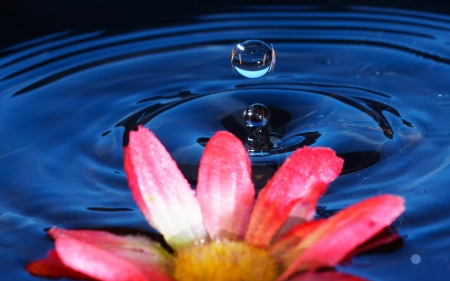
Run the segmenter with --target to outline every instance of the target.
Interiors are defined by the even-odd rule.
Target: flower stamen
[[[280,269],[274,260],[268,254],[264,249],[257,248],[245,243],[241,242],[223,240],[221,241],[215,241],[201,246],[184,249],[177,253],[175,259],[175,263],[174,276],[176,280],[191,281],[224,281],[228,280],[243,281],[251,281],[255,280],[264,281],[274,281],[280,273]]]

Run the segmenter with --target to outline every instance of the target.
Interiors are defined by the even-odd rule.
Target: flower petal
[[[355,276],[354,276],[347,274],[334,271],[317,272],[311,271],[307,271],[309,272],[302,273],[288,279],[288,281],[331,281],[329,280],[336,281],[364,281],[366,280]]]
[[[138,131],[130,131],[129,146],[124,149],[125,170],[133,196],[141,211],[152,226],[158,230],[172,247],[177,248],[184,247],[192,242],[206,238],[207,234],[202,222],[202,217],[199,205],[195,197],[195,193],[190,186],[167,151],[152,132],[145,128],[139,127]]]
[[[326,222],[326,219],[319,219],[321,220],[316,220],[303,223],[298,225],[277,239],[275,243],[268,247],[268,251],[270,255],[273,259],[281,261],[286,259],[285,255],[289,255],[289,252],[295,247],[306,237],[321,225]]]
[[[351,260],[351,258],[357,255],[370,251],[379,247],[383,245],[392,244],[390,243],[398,242],[402,239],[396,231],[390,227],[387,227],[367,241],[360,245],[358,247],[348,254],[344,260]]]
[[[55,240],[56,250],[63,263],[67,266],[75,270],[83,273],[98,280],[109,281],[121,280],[126,281],[149,281],[153,280],[170,281],[172,280],[160,270],[149,262],[145,261],[146,257],[141,253],[130,251],[119,251],[115,253],[100,248],[82,241],[71,238],[63,237]]]
[[[54,227],[49,230],[49,234],[56,240],[63,238],[70,238],[93,245],[99,248],[112,251],[121,249],[132,252],[139,252],[155,265],[168,271],[172,264],[172,256],[156,242],[153,241],[145,237],[133,236],[119,236],[105,231],[85,230],[67,230]]]
[[[200,163],[197,190],[197,197],[202,211],[204,224],[210,236],[215,238],[242,239],[245,235],[253,206],[255,193],[253,184],[251,178],[251,167],[249,158],[246,150],[239,139],[230,133],[223,131],[215,134],[209,141],[206,147]]]
[[[280,278],[280,280],[284,280],[297,271],[302,270],[311,270],[323,267],[332,267],[338,264],[349,253],[358,246],[366,241],[390,224],[404,211],[404,199],[400,197],[391,195],[382,195],[370,198],[351,206],[339,212],[329,219],[301,241],[299,245],[292,249],[286,259],[280,261],[287,268]]]
[[[335,152],[327,148],[316,148],[304,147],[294,152],[285,162],[261,192],[257,201],[249,223],[249,227],[246,237],[246,241],[253,245],[261,247],[267,246],[280,227],[285,222],[289,215],[298,217],[304,220],[311,220],[314,216],[316,204],[318,199],[326,190],[327,185],[337,177],[342,170],[343,160],[336,156]],[[296,214],[290,214],[295,206]]]
[[[55,250],[51,250],[48,254],[46,258],[41,259],[31,262],[26,266],[26,270],[31,274],[37,276],[53,278],[62,278],[64,277],[72,279],[81,280],[92,280],[91,278],[64,265],[57,254]]]

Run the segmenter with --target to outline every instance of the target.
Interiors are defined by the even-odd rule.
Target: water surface
[[[449,146],[450,78],[450,18],[432,14],[388,9],[350,8],[338,12],[315,8],[292,9],[255,7],[232,13],[201,16],[192,24],[176,25],[119,34],[104,30],[81,33],[70,31],[54,34],[0,50],[0,130],[3,136],[0,151],[0,238],[0,260],[6,280],[38,280],[23,270],[28,261],[42,257],[53,246],[45,231],[53,225],[66,228],[121,228],[127,231],[155,232],[144,220],[130,195],[122,165],[122,147],[127,141],[127,132],[140,123],[154,131],[171,153],[192,184],[196,184],[196,170],[205,141],[219,130],[230,130],[243,140],[245,129],[242,113],[251,103],[264,103],[271,111],[271,126],[280,139],[315,146],[329,146],[346,159],[345,173],[334,182],[319,203],[320,214],[329,214],[370,196],[383,193],[397,194],[407,199],[406,212],[393,224],[404,240],[403,247],[360,256],[339,270],[373,280],[420,280],[424,279],[445,280],[450,268],[450,216],[448,187],[450,155]],[[235,45],[249,39],[260,39],[272,44],[278,53],[275,71],[257,79],[248,79],[231,70],[230,54]],[[255,170],[263,175],[260,186],[290,153],[281,153],[270,159],[251,157]]]

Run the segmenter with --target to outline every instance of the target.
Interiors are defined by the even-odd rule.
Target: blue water
[[[140,231],[155,233],[142,217],[130,194],[122,166],[122,147],[127,141],[127,132],[141,123],[153,130],[169,150],[194,186],[196,182],[196,170],[203,147],[202,143],[218,130],[228,129],[243,139],[243,112],[251,103],[263,103],[271,109],[271,122],[282,138],[311,145],[332,147],[348,161],[343,173],[319,202],[319,209],[331,213],[370,196],[385,193],[401,195],[407,200],[406,211],[393,225],[404,239],[403,246],[357,257],[339,270],[372,280],[446,280],[450,270],[450,193],[447,186],[450,181],[449,115],[450,111],[450,17],[409,11],[357,7],[333,12],[313,8],[291,9],[272,7],[244,9],[240,12],[199,16],[194,23],[114,34],[107,30],[79,33],[69,31],[52,34],[0,50],[0,131],[3,135],[0,150],[0,261],[4,280],[38,280],[23,269],[29,261],[42,257],[54,245],[45,232],[53,225],[66,228],[119,228],[126,232]],[[275,46],[277,57],[275,71],[257,79],[248,79],[232,71],[230,61],[231,49],[247,39],[260,39]],[[281,153],[266,167],[262,158],[251,158],[256,169],[264,167],[267,179],[289,154]]]

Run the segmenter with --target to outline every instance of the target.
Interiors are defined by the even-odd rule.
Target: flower
[[[55,240],[56,251],[51,251],[47,257],[28,264],[27,269],[30,273],[42,276],[105,280],[147,280],[170,281],[213,280],[217,281],[236,280],[362,280],[356,277],[332,271],[316,273],[317,269],[334,267],[350,255],[358,251],[358,247],[391,224],[404,210],[404,199],[393,195],[380,195],[367,199],[339,212],[330,218],[313,220],[318,199],[325,193],[327,187],[341,172],[343,161],[331,149],[306,147],[296,150],[261,191],[256,201],[254,188],[251,178],[251,166],[247,152],[240,141],[229,132],[218,132],[208,142],[201,160],[196,191],[192,189],[166,150],[152,132],[141,126],[137,131],[131,131],[128,147],[124,148],[125,169],[133,197],[148,222],[161,233],[175,253],[169,253],[157,243],[145,237],[119,236],[103,231],[50,229],[49,233]]]

